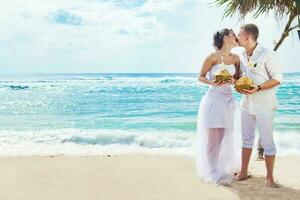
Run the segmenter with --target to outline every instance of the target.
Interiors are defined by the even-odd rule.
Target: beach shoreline
[[[253,176],[251,179],[243,182],[235,182],[230,186],[218,186],[205,183],[198,179],[196,175],[194,157],[190,156],[160,155],[138,154],[129,154],[125,155],[83,156],[66,156],[62,155],[44,156],[30,156],[0,157],[1,174],[0,199],[6,200],[23,199],[23,200],[48,199],[70,199],[74,200],[79,199],[110,199],[115,200],[120,199],[124,200],[144,199],[142,200],[159,199],[213,199],[256,199],[296,199],[300,194],[300,174],[297,170],[300,166],[300,156],[288,156],[278,157],[275,167],[275,178],[281,184],[281,188],[277,189],[266,188],[264,184],[264,162],[252,160],[250,164],[250,171]]]

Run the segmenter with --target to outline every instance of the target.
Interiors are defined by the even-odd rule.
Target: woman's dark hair
[[[223,44],[223,42],[224,36],[228,36],[230,33],[231,31],[232,33],[232,29],[228,29],[227,28],[223,29],[220,31],[216,31],[218,32],[214,33],[213,38],[213,44],[216,49],[220,50],[222,48]]]

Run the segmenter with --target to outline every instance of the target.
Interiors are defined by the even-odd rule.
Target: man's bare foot
[[[267,179],[266,182],[266,186],[270,188],[279,188],[279,185],[278,184],[274,182],[274,180]]]
[[[252,176],[250,175],[245,175],[237,174],[234,178],[235,181],[242,181],[250,178]]]

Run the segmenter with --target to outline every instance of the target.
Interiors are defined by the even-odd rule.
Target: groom
[[[249,178],[248,171],[248,167],[252,151],[255,135],[255,130],[257,126],[260,136],[261,144],[264,149],[267,174],[266,179],[266,185],[269,187],[274,188],[278,187],[273,178],[273,172],[275,159],[276,149],[273,138],[273,132],[274,114],[277,106],[277,102],[275,94],[275,87],[279,85],[282,81],[282,75],[279,63],[274,52],[263,47],[257,42],[259,31],[256,25],[252,24],[246,24],[241,27],[238,36],[238,40],[239,46],[244,47],[245,50],[240,57],[241,67],[243,74],[253,80],[256,86],[251,90],[242,90],[243,96],[241,104],[241,115],[242,137],[243,148],[242,149],[242,163],[240,173],[235,178],[235,180],[240,181]]]

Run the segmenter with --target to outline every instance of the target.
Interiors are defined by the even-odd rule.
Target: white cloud
[[[0,9],[1,14],[0,23],[4,31],[0,31],[0,66],[4,72],[81,72],[85,71],[108,72],[160,72],[197,72],[203,58],[212,50],[211,37],[214,31],[223,27],[230,27],[238,29],[240,23],[235,19],[227,19],[221,22],[222,14],[222,9],[208,6],[207,1],[185,0],[134,0],[79,0],[75,1],[65,0],[42,1],[38,0],[3,0]],[[255,20],[263,27],[262,39],[267,45],[272,46],[271,39],[279,37],[278,29],[272,17]],[[53,20],[57,13],[67,17],[63,24]],[[290,37],[284,48],[288,53],[291,46]]]

